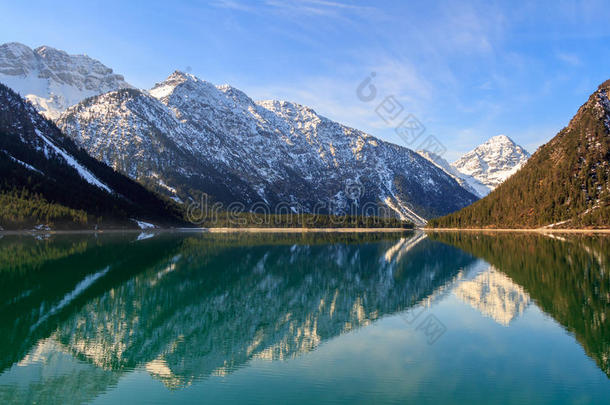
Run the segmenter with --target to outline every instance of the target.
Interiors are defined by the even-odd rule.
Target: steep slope
[[[252,198],[256,193],[237,178],[219,172],[213,165],[204,162],[194,155],[194,151],[190,144],[194,135],[191,129],[179,121],[167,107],[146,93],[133,89],[122,89],[88,99],[70,108],[58,119],[58,124],[68,136],[72,138],[91,155],[149,188],[166,195],[178,202],[183,202],[185,196],[195,195],[197,190],[203,190],[223,201],[241,201],[240,198]]]
[[[525,163],[530,156],[530,154],[508,137],[504,135],[499,135],[491,138],[487,141],[464,155],[451,165],[458,171],[465,176],[470,176],[488,188],[488,191],[483,194],[486,195],[509,177],[518,171],[521,166]],[[476,188],[483,193],[485,189]]]
[[[101,63],[85,55],[69,55],[65,52],[48,46],[42,46],[33,50],[21,43],[5,43],[0,46],[0,81],[19,93],[28,100],[46,117],[50,119],[56,119],[69,106],[77,103],[85,98],[121,88],[127,88],[131,87],[121,75],[114,74],[112,70]]]
[[[429,225],[439,227],[520,227],[561,226],[566,227],[593,226],[610,227],[610,103],[608,96],[610,81],[605,81],[580,108],[567,127],[562,130],[550,141],[539,149],[518,172],[503,183],[487,197],[464,209],[448,216],[431,221]]]
[[[99,159],[137,180],[152,176],[151,162],[157,162],[153,172],[182,199],[198,197],[196,192],[204,192],[223,204],[238,203],[246,210],[259,202],[275,210],[329,213],[362,212],[380,215],[396,215],[422,224],[427,218],[456,210],[474,201],[475,197],[459,186],[454,179],[412,151],[380,140],[360,131],[346,127],[321,116],[311,109],[294,103],[275,101],[255,102],[242,92],[229,86],[216,86],[187,74],[176,72],[150,90],[150,96],[134,91],[122,91],[92,98],[67,110],[58,121],[58,125],[78,143]],[[165,139],[176,150],[193,158],[196,163],[184,166],[163,155],[155,145],[155,137]],[[196,184],[183,181],[187,176],[209,179]],[[128,162],[132,155],[142,157],[130,166],[120,162]],[[172,171],[183,170],[182,177],[172,175]],[[119,105],[110,99],[123,98]]]
[[[473,177],[460,172],[456,168],[451,165],[442,157],[429,151],[423,150],[419,150],[416,152],[444,171],[457,181],[461,186],[469,192],[480,198],[484,197],[491,191],[489,187]]]
[[[52,123],[37,113],[34,107],[4,85],[0,84],[0,191],[2,202],[0,221],[3,228],[20,228],[37,224],[53,225],[60,227],[80,227],[91,228],[97,225],[135,226],[132,218],[166,224],[179,223],[176,214],[166,207],[165,203],[136,183],[89,156],[85,151],[79,148]]]

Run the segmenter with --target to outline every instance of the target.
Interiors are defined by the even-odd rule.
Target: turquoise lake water
[[[51,404],[271,403],[564,404],[610,404],[610,238],[603,236],[546,236],[526,234],[430,234],[407,232],[394,234],[243,234],[145,233],[66,235],[4,235],[0,240],[0,402]]]

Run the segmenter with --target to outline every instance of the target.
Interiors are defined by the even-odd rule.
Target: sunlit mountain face
[[[114,393],[121,398],[121,385],[139,377],[184,396],[199,387],[218,390],[249,373],[272,376],[294,365],[300,373],[323,374],[316,364],[321,356],[329,362],[324,369],[332,382],[356,370],[342,368],[341,348],[350,348],[352,360],[377,352],[368,367],[379,380],[370,384],[389,384],[384,369],[392,369],[407,381],[417,369],[424,373],[424,381],[442,381],[442,364],[453,369],[470,370],[462,361],[478,362],[484,373],[486,365],[480,354],[506,363],[504,368],[518,368],[528,354],[532,371],[548,377],[543,356],[524,338],[545,329],[549,340],[559,339],[574,355],[583,378],[601,370],[608,375],[609,331],[607,326],[609,287],[607,239],[586,237],[561,240],[538,236],[501,236],[406,233],[390,234],[288,234],[274,235],[170,233],[147,234],[55,235],[38,240],[31,236],[5,236],[0,241],[0,401],[47,403],[61,397],[81,404]],[[435,314],[445,333],[432,343],[425,324]],[[520,357],[505,353],[499,349],[514,342],[516,336],[524,336],[516,349],[525,351]],[[472,373],[456,372],[468,396]],[[528,329],[539,314],[546,314],[544,328]],[[415,390],[403,397],[419,399]],[[608,385],[599,385],[597,393],[604,393]],[[280,389],[272,383],[264,391]],[[597,367],[581,351],[581,345]],[[78,396],[69,397],[78,386]]]

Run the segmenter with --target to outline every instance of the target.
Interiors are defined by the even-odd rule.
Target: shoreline
[[[251,233],[305,233],[309,232],[330,233],[376,233],[374,232],[382,233],[415,231],[417,228],[410,229],[404,228],[267,228],[245,227],[243,228],[207,228],[207,233],[234,233],[238,232]]]
[[[610,229],[607,228],[603,229],[587,229],[583,228],[565,229],[543,228],[496,228],[498,229],[492,228],[417,228],[427,232],[475,232],[510,233],[540,233],[538,234],[551,233],[599,233],[610,234]]]
[[[67,230],[0,230],[0,237],[4,235],[50,235],[73,234],[104,234],[127,233],[307,233],[311,232],[326,233],[383,233],[410,232],[421,229],[417,228],[410,229],[404,228],[271,228],[245,227],[243,228],[158,228],[136,229],[129,229]]]
[[[6,235],[50,235],[73,234],[104,234],[127,233],[241,233],[357,233],[389,233],[422,231],[426,233],[437,232],[456,232],[519,233],[536,233],[540,234],[551,233],[561,233],[584,234],[589,233],[610,234],[610,228],[600,229],[587,229],[583,228],[573,229],[535,228],[433,228],[425,228],[417,227],[412,229],[404,228],[275,228],[253,227],[233,228],[224,227],[220,228],[164,228],[130,229],[66,230],[0,230],[0,237]]]

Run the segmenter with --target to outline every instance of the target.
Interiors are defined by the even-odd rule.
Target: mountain
[[[88,97],[123,88],[133,87],[125,82],[123,76],[114,74],[112,70],[101,63],[85,55],[69,55],[65,52],[48,46],[42,46],[33,50],[25,45],[13,42],[0,45],[0,81],[19,93],[33,104],[46,118],[55,119],[68,107]]]
[[[580,108],[567,127],[563,129],[551,140],[539,148],[536,152],[518,172],[500,185],[487,197],[464,209],[448,216],[431,221],[430,225],[438,227],[491,227],[528,228],[546,226],[576,227],[589,226],[608,227],[610,223],[610,101],[608,97],[610,80],[601,84],[598,88]]]
[[[487,187],[489,191],[483,195],[486,195],[509,177],[518,171],[521,166],[525,163],[530,156],[528,152],[508,137],[504,135],[499,135],[491,138],[487,141],[464,155],[452,164],[455,169],[464,175],[474,178]]]
[[[480,198],[484,197],[490,192],[490,188],[472,176],[462,173],[452,166],[442,157],[429,151],[423,150],[419,150],[416,152],[444,171],[457,181],[461,186],[469,192]]]
[[[60,128],[93,156],[126,175],[179,200],[197,199],[202,191],[213,201],[247,210],[256,207],[284,212],[355,213],[398,216],[422,224],[429,218],[455,211],[475,201],[476,197],[461,187],[452,177],[411,150],[378,139],[368,134],[332,121],[318,114],[312,108],[285,101],[267,101],[255,102],[243,92],[228,85],[217,86],[188,74],[177,71],[147,92],[131,89],[124,89],[89,98],[67,109],[57,121]]]
[[[135,89],[123,89],[88,99],[68,110],[57,122],[60,127],[92,156],[155,191],[164,193],[178,202],[182,202],[179,196],[195,195],[195,190],[204,190],[224,201],[255,196],[255,192],[237,178],[229,173],[224,176],[211,164],[203,162],[193,154],[194,149],[188,146],[195,135],[164,105],[148,94]]]
[[[9,229],[21,229],[37,225],[41,230],[50,226],[64,228],[92,228],[98,225],[109,226],[134,227],[138,219],[143,226],[147,221],[168,225],[181,223],[176,213],[163,201],[138,184],[91,157],[83,150],[79,148],[52,123],[37,112],[34,106],[4,85],[0,85],[0,226]]]
[[[428,151],[418,151],[419,154],[454,178],[463,188],[480,198],[484,197],[509,177],[518,171],[531,155],[505,135],[497,135],[464,155],[454,163],[450,164],[443,158]]]

